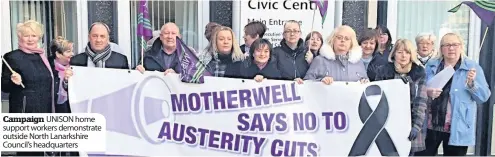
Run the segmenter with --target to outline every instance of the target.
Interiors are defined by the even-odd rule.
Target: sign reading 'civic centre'
[[[301,24],[301,38],[305,38],[312,30],[322,33],[324,39],[330,34],[334,27],[333,19],[334,11],[334,3],[330,2],[325,22],[322,27],[322,18],[319,13],[317,5],[309,0],[281,0],[277,1],[263,0],[250,0],[248,1],[240,1],[240,18],[239,22],[240,30],[236,30],[242,34],[244,34],[244,26],[251,22],[256,21],[262,22],[267,26],[267,30],[263,38],[270,40],[274,46],[278,46],[283,38],[283,33],[285,21],[294,20]],[[239,40],[242,45],[244,42],[243,35],[239,35]]]

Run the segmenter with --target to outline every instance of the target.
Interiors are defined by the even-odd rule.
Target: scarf
[[[370,56],[369,58],[361,58],[361,62],[362,60],[364,64],[365,64],[365,66],[366,70],[369,64],[373,58],[373,57]]]
[[[394,62],[395,71],[400,74],[402,75],[403,74],[408,74],[410,71],[412,67],[412,62],[411,62],[404,66],[402,66],[396,62]]]
[[[108,45],[101,51],[103,52],[97,53],[93,52],[91,48],[89,41],[85,50],[85,53],[89,56],[93,63],[94,63],[95,67],[104,68],[105,66],[105,62],[110,58],[112,50],[111,52],[111,50],[110,45]]]
[[[433,56],[433,52],[431,52],[428,56],[424,57],[421,57],[418,53],[418,58],[424,66],[432,57]]]
[[[62,104],[67,101],[67,91],[65,91],[63,87],[63,83],[59,83],[58,97],[57,104]],[[55,69],[58,73],[58,77],[62,80],[64,79],[64,73],[66,69],[66,67],[60,63],[56,60],[55,59],[54,64]]]
[[[24,42],[19,41],[19,44],[18,44],[20,51],[21,49],[24,53],[31,54],[38,54],[41,58],[43,62],[49,71],[50,73],[51,79],[52,77],[51,93],[52,99],[54,95],[53,80],[53,73],[51,67],[45,54],[44,53],[44,49],[38,48],[31,48],[27,47],[26,43]],[[53,100],[53,98],[51,102],[52,109],[52,113],[55,113],[55,106]]]
[[[344,55],[336,55],[336,60],[338,60],[340,64],[344,67],[348,67],[347,66],[349,62],[348,60],[349,58],[349,53],[348,53]]]

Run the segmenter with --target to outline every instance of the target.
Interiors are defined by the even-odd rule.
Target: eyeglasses
[[[284,33],[289,34],[296,34],[301,32],[298,30],[287,30],[285,31],[284,32]]]
[[[338,35],[339,36],[334,37],[339,40],[348,41],[352,39],[350,37]]]
[[[449,44],[442,44],[441,47],[444,48],[448,48],[452,47],[453,48],[457,48],[462,44],[458,43],[453,43]]]
[[[418,45],[422,46],[425,45],[433,45],[433,43],[431,42],[427,42],[429,43],[419,43]]]

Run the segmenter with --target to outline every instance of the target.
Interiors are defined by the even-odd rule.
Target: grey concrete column
[[[358,0],[360,1],[344,1],[343,4],[342,25],[348,25],[353,28],[356,32],[359,39],[360,34],[366,29],[368,24],[367,23],[368,2],[366,1],[362,1]]]
[[[118,14],[117,5],[117,1],[88,1],[88,28],[92,23],[97,22],[102,22],[106,24],[107,24],[111,31],[110,34],[110,41],[118,44],[118,20],[117,16]]]
[[[231,1],[210,1],[210,20],[211,22],[215,22],[228,27],[232,28],[232,24],[233,20],[232,13],[233,2]]]

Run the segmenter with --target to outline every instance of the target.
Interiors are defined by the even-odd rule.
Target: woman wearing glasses
[[[416,155],[435,156],[440,143],[443,142],[443,146],[444,156],[465,156],[467,152],[468,146],[475,146],[475,138],[476,126],[475,119],[477,112],[477,105],[480,105],[487,101],[491,94],[482,69],[477,63],[467,58],[464,51],[464,45],[462,37],[454,33],[448,33],[441,38],[439,58],[430,60],[426,66],[427,83],[438,73],[448,67],[452,67],[455,71],[453,76],[442,89],[427,88],[427,93],[430,103],[428,105],[429,117],[426,141],[426,151]]]
[[[316,80],[328,85],[335,81],[362,81],[366,82],[368,79],[364,63],[361,61],[362,53],[361,48],[356,38],[356,32],[350,27],[345,25],[336,28],[329,38],[327,43],[323,45],[320,51],[320,55],[315,58],[310,67],[304,79],[307,80]]]
[[[283,38],[278,47],[274,48],[273,57],[277,63],[277,67],[280,71],[281,75],[281,79],[286,80],[295,80],[299,83],[302,83],[302,78],[305,76],[310,64],[313,57],[312,53],[305,47],[304,41],[301,37],[301,32],[300,23],[294,20],[290,20],[284,23],[284,27]]]

